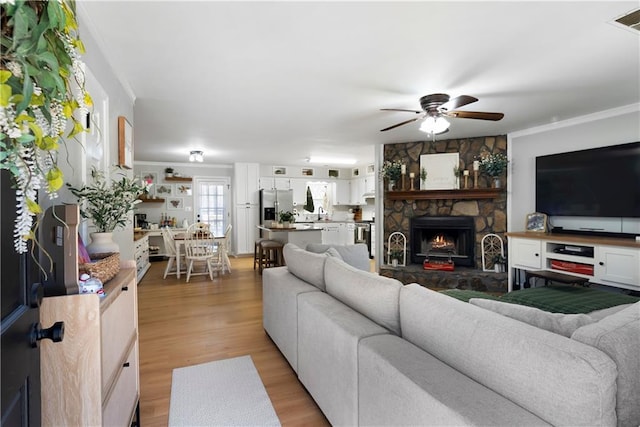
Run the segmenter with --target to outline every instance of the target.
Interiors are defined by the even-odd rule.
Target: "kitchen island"
[[[322,243],[322,227],[311,223],[305,223],[303,224],[296,224],[292,227],[288,228],[281,228],[267,227],[260,225],[258,227],[262,232],[262,237],[279,241],[284,244],[288,243],[292,243],[301,248],[305,249],[308,243]]]

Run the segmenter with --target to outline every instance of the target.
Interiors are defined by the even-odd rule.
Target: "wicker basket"
[[[120,271],[120,266],[119,253],[106,253],[102,254],[92,254],[92,262],[78,265],[80,274],[85,273],[100,280],[104,284],[115,276]]]

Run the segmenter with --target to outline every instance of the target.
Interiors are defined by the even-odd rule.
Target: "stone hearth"
[[[380,266],[380,273],[382,276],[394,278],[404,284],[417,283],[425,287],[436,290],[451,289],[458,289],[473,290],[492,293],[493,294],[502,294],[507,293],[508,288],[507,273],[486,272],[474,268],[464,267],[456,267],[454,271],[436,271],[432,270],[426,271],[419,264],[411,264],[405,267]]]

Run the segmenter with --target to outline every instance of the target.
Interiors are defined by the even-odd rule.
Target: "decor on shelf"
[[[421,167],[420,170],[420,174],[421,184],[420,189],[424,189],[426,184],[426,180],[428,175],[427,171],[425,167]]]
[[[57,166],[59,145],[61,141],[72,138],[86,130],[82,123],[93,104],[90,96],[85,89],[84,65],[80,59],[80,54],[84,53],[84,46],[79,37],[74,2],[65,0],[46,2],[1,2],[2,54],[0,66],[0,102],[2,119],[0,123],[0,168],[10,171],[13,186],[17,191],[17,217],[14,230],[14,247],[17,253],[27,253],[27,241],[37,238],[32,231],[34,218],[43,211],[37,202],[37,194],[42,188],[52,200],[64,183],[63,173]],[[64,135],[68,120],[74,122],[68,134]]]
[[[480,167],[482,171],[493,178],[494,182],[494,188],[501,188],[500,176],[506,171],[508,162],[507,156],[501,153],[497,153],[495,154],[490,154],[483,156],[480,162]]]
[[[527,231],[540,232],[547,232],[547,215],[543,213],[534,212],[534,213],[527,214],[525,227]]]
[[[135,204],[142,202],[137,198],[147,189],[146,183],[142,184],[138,183],[137,179],[131,179],[121,172],[121,178],[107,182],[103,172],[93,169],[91,173],[94,183],[77,188],[67,184],[70,191],[80,201],[80,213],[83,218],[91,219],[98,233],[111,233],[116,229],[125,227],[128,222],[128,213],[133,210]],[[87,246],[87,250],[91,253],[98,253],[90,248],[96,240],[102,241],[103,237],[91,232],[92,244]],[[112,250],[106,252],[117,252],[120,250]]]
[[[169,178],[173,177],[174,169],[170,167],[168,167],[164,169],[165,174],[165,178]]]
[[[388,239],[387,250],[387,263],[395,267],[402,266],[406,266],[406,238],[404,234],[400,232],[394,232],[390,234]]]
[[[420,189],[427,190],[459,189],[454,171],[454,168],[460,164],[459,157],[459,152],[449,153],[426,154],[420,155],[420,167],[429,170],[429,178]]]
[[[118,165],[129,170],[133,168],[133,130],[132,126],[124,116],[118,116]]]
[[[504,265],[505,261],[504,254],[504,244],[502,238],[496,234],[492,233],[484,235],[481,241],[481,254],[483,271],[487,272],[490,271],[500,272],[504,271]]]
[[[381,170],[381,175],[384,180],[384,178],[388,179],[388,188],[390,192],[401,177],[403,164],[399,160],[391,161],[388,160],[383,163]]]

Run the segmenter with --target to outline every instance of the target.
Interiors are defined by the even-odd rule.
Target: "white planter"
[[[90,244],[86,246],[87,252],[91,255],[95,254],[99,254],[119,252],[119,245],[113,241],[113,232],[103,233],[95,232],[90,234],[92,240]]]

